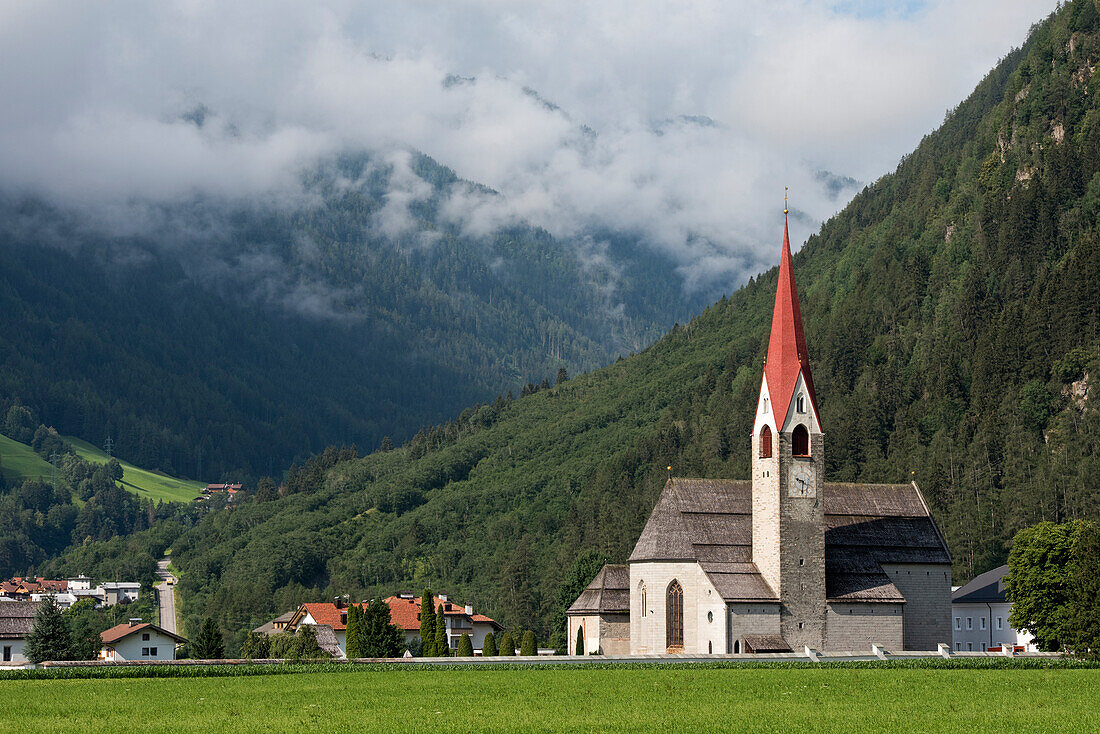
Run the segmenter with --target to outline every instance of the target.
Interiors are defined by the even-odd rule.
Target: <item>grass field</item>
[[[17,483],[26,478],[43,477],[49,478],[53,469],[48,462],[39,456],[28,446],[0,434],[0,465],[5,481],[9,483]]]
[[[198,482],[182,480],[159,473],[142,469],[120,460],[123,471],[122,485],[136,495],[157,500],[188,502],[199,496],[205,484]],[[82,440],[69,436],[63,438],[71,444],[79,455],[86,460],[102,464],[108,462],[108,457],[102,450]]]
[[[343,671],[205,678],[146,678],[3,681],[4,706],[0,731],[109,732],[218,732],[315,731],[457,732],[740,731],[1040,732],[1100,730],[1100,669],[859,669],[813,668],[774,669],[745,667],[721,669],[674,668]]]

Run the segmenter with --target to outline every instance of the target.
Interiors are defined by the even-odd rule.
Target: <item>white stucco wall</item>
[[[568,643],[567,650],[568,654],[575,654],[578,629],[584,629],[584,655],[591,655],[599,652],[600,632],[600,620],[598,615],[569,615],[567,619],[567,639]]]
[[[952,603],[952,649],[956,651],[982,651],[1005,644],[1024,647],[1029,651],[1037,651],[1032,634],[1010,628],[1008,619],[1012,604],[1004,601],[1004,603]]]
[[[3,661],[3,656],[0,655],[0,665],[5,664],[25,663],[28,662],[24,654],[25,639],[20,638],[16,639],[6,639],[0,640],[0,653],[6,648],[10,648],[10,653],[11,659],[7,661]]]
[[[684,590],[684,652],[692,654],[724,653],[727,648],[726,635],[726,604],[698,563],[694,562],[635,562],[630,564],[630,654],[661,654],[666,652],[666,590],[673,579],[678,580]],[[644,580],[646,587],[647,608],[642,616],[640,586]]]

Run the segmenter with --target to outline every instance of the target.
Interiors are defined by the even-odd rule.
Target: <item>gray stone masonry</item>
[[[810,433],[810,458],[792,457],[791,434],[786,432],[779,435],[780,468],[779,472],[780,532],[780,629],[783,637],[794,651],[807,647],[822,650],[825,637],[826,610],[824,512],[824,435],[819,433]],[[815,472],[815,491],[813,498],[789,497],[792,469],[805,464],[813,465]]]
[[[904,614],[904,650],[936,650],[939,643],[952,643],[951,620],[951,570],[949,564],[882,564],[883,569],[890,580],[906,599]]]

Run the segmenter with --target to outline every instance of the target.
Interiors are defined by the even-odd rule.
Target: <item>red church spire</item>
[[[809,363],[797,289],[793,273],[792,258],[787,223],[787,210],[785,206],[784,233],[777,291],[775,299],[771,332],[765,369],[765,375],[776,421],[781,428],[786,417],[800,372],[804,379],[807,394],[815,416],[819,416]]]

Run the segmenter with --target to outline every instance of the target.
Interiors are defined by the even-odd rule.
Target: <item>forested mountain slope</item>
[[[271,473],[332,443],[354,443],[370,451],[387,435],[398,441],[475,403],[554,375],[562,366],[573,372],[596,368],[642,346],[701,307],[703,293],[686,293],[668,261],[629,236],[595,233],[563,242],[534,227],[512,226],[474,237],[439,212],[453,194],[496,196],[421,154],[382,157],[348,153],[306,170],[296,194],[259,200],[222,200],[199,196],[171,205],[136,202],[118,212],[65,208],[32,197],[0,194],[0,421],[17,400],[37,411],[43,422],[100,446],[110,435],[118,455],[143,466],[198,479]]]
[[[826,464],[830,480],[918,481],[949,541],[958,581],[1003,562],[1013,532],[1039,520],[1100,516],[1100,416],[1095,397],[1100,337],[1100,79],[1092,73],[1100,58],[1100,29],[1093,0],[1078,0],[1035,28],[1023,48],[1010,54],[894,172],[866,189],[794,257],[826,443]],[[666,465],[682,476],[747,477],[751,428],[776,282],[773,269],[637,355],[524,398],[481,406],[395,450],[324,466],[286,495],[212,514],[172,542],[188,624],[210,613],[232,634],[300,600],[349,593],[356,597],[433,584],[510,625],[531,625],[546,634],[558,609],[556,589],[574,560],[586,548],[620,561],[627,556],[666,476]],[[775,249],[778,260],[782,219],[776,211]],[[80,558],[68,557],[54,567],[74,569]]]

